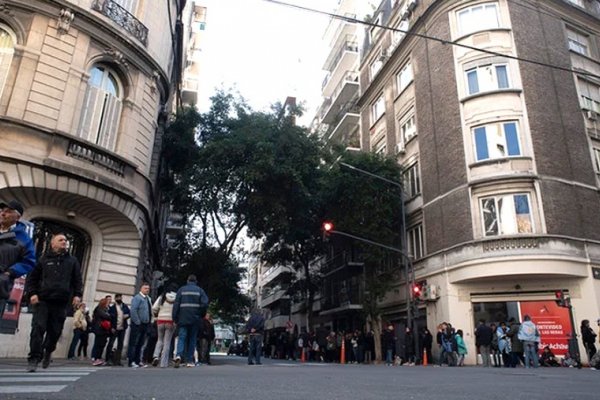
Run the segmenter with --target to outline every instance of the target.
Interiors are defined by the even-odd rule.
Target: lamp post
[[[413,305],[417,304],[413,302],[412,293],[412,288],[415,282],[415,276],[411,258],[407,254],[406,222],[404,204],[404,189],[402,184],[398,182],[381,176],[338,160],[339,165],[394,186],[400,188],[400,208],[402,221],[401,234],[401,249],[399,249],[343,232],[333,230],[331,225],[330,232],[342,235],[393,251],[401,255],[404,260],[406,281],[407,317],[407,324],[411,329],[414,337],[415,353],[416,357],[420,359],[419,336],[415,328],[415,319],[413,315]]]

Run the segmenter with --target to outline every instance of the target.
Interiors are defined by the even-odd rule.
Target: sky
[[[277,5],[264,0],[200,0],[200,4],[207,7],[206,28],[201,46],[200,87],[198,107],[202,113],[210,107],[210,98],[218,87],[235,88],[255,110],[267,110],[272,103],[284,101],[287,96],[295,96],[299,102],[305,102],[307,111],[300,124],[309,125],[320,102],[321,84],[326,74],[322,69],[328,50],[322,37],[329,22],[328,16]],[[287,2],[332,13],[338,0],[284,0]]]

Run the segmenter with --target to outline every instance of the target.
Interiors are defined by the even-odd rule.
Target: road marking
[[[85,368],[66,368],[53,368],[33,373],[26,372],[24,368],[0,369],[0,394],[31,393],[53,393],[60,392],[68,386],[65,382],[72,383],[77,381],[81,378],[89,375],[99,369]]]

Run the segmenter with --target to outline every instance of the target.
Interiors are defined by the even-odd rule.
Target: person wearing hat
[[[22,204],[15,200],[7,202],[0,202],[0,319],[1,319],[15,279],[31,272],[36,264],[35,250],[33,242],[26,230],[26,225],[19,221],[24,211]]]

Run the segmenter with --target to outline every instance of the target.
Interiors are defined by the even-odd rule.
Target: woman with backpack
[[[176,298],[177,293],[173,290],[167,289],[155,302],[152,308],[152,312],[156,316],[157,332],[157,342],[154,350],[152,364],[154,367],[158,366],[160,361],[160,367],[163,368],[168,367],[171,353],[171,341],[175,328],[172,316],[173,308],[173,304]]]

